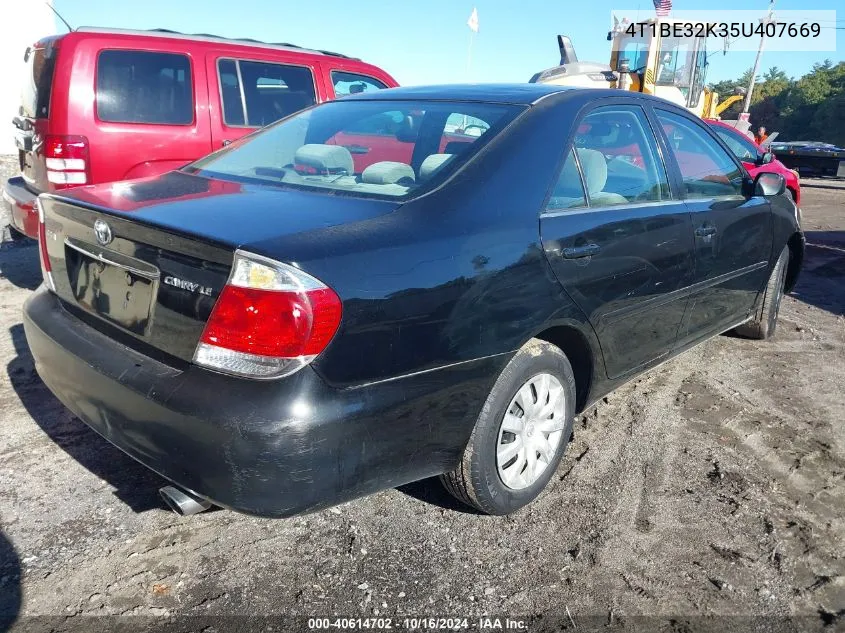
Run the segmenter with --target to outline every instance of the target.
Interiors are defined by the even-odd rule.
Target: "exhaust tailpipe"
[[[184,516],[190,516],[207,510],[212,506],[211,502],[195,495],[187,491],[171,486],[165,486],[160,489],[159,493],[162,498],[175,513]]]

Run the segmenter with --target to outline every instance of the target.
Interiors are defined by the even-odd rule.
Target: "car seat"
[[[596,150],[578,148],[577,151],[590,201],[591,206],[599,206],[625,204],[629,202],[627,198],[617,193],[607,192],[603,190],[607,182],[608,172],[607,163],[603,154]]]
[[[432,154],[425,158],[420,167],[419,172],[419,181],[424,182],[430,179],[448,163],[453,158],[453,154],[443,153],[441,154]]]

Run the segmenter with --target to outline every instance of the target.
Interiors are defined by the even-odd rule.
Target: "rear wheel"
[[[455,470],[441,477],[447,489],[461,501],[485,513],[499,515],[510,513],[529,503],[539,495],[553,476],[570,439],[575,405],[575,380],[569,361],[560,349],[542,340],[532,339],[519,351],[501,373],[489,395],[474,428],[460,464]]]
[[[769,338],[775,334],[781,301],[784,291],[786,275],[789,259],[789,247],[784,247],[772,271],[764,293],[763,299],[760,307],[752,320],[735,328],[734,332],[741,336],[761,340]]]

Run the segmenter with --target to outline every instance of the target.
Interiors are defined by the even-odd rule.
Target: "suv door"
[[[748,316],[767,278],[772,246],[772,223],[769,203],[764,197],[745,197],[743,185],[745,171],[731,153],[722,146],[706,125],[678,112],[655,109],[655,113],[667,141],[682,186],[684,199],[692,217],[695,245],[694,289],[679,339],[679,345],[685,345],[716,332],[728,329]]]
[[[672,195],[659,144],[641,106],[620,104],[596,107],[578,123],[572,147],[567,148],[563,165],[540,221],[541,240],[548,259],[560,283],[588,317],[599,338],[609,378],[621,377],[668,355],[673,348],[686,305],[686,298],[680,290],[690,282],[693,257],[692,231],[689,214],[683,202]]]
[[[212,52],[207,57],[207,70],[211,86],[209,92],[214,96],[211,100],[210,114],[213,149],[218,149],[251,132],[321,101],[315,81],[316,73],[319,69],[305,64],[283,63],[276,60],[239,58],[222,52]]]

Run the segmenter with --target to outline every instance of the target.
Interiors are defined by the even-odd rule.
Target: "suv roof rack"
[[[325,55],[341,58],[359,60],[343,54],[330,51],[317,49],[309,49],[290,43],[280,43],[266,42],[250,38],[231,38],[210,34],[188,34],[168,29],[161,28],[144,30],[98,27],[81,27],[75,30],[81,32],[125,34],[146,36],[167,37],[177,39],[186,39],[247,45]]]

